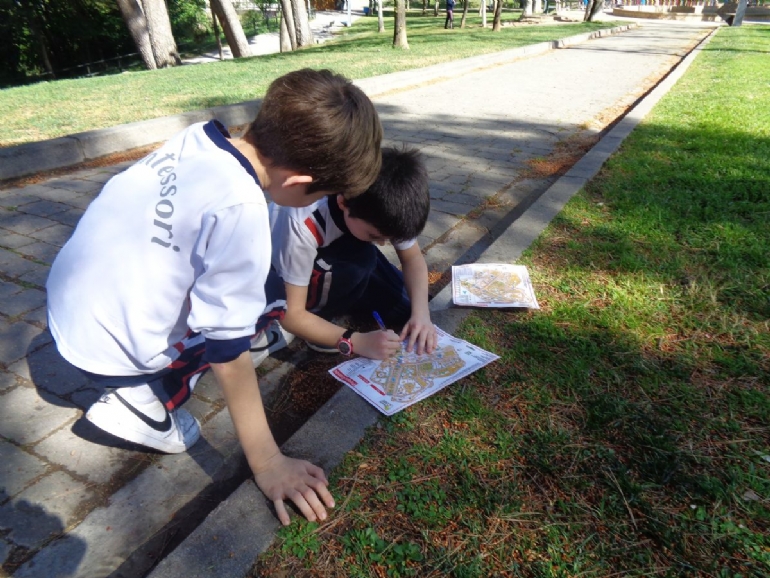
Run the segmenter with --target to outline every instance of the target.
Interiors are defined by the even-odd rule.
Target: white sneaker
[[[200,437],[200,423],[187,411],[180,408],[170,412],[165,407],[157,398],[147,404],[139,404],[115,390],[104,394],[86,413],[86,419],[101,429],[119,438],[167,453],[182,453],[194,445]]]
[[[336,354],[340,352],[337,347],[326,346],[318,344],[309,341],[305,341],[307,347],[316,352],[331,354]]]
[[[250,348],[250,353],[254,368],[258,367],[270,354],[286,347],[294,340],[294,335],[284,330],[279,323],[275,322],[270,324],[265,331],[252,340]]]

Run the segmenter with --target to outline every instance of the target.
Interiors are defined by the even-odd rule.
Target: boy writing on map
[[[301,208],[337,190],[352,198],[367,189],[377,177],[381,162],[381,125],[371,101],[353,84],[332,72],[303,69],[281,76],[270,85],[257,115],[242,138],[234,138],[216,121],[192,125],[158,149],[109,181],[84,214],[73,235],[55,259],[47,282],[49,326],[61,355],[106,389],[85,415],[96,426],[120,438],[168,453],[185,452],[200,438],[198,420],[181,407],[203,372],[210,367],[221,387],[240,442],[258,486],[273,501],[281,523],[290,523],[283,500],[291,499],[309,520],[326,519],[326,508],[334,505],[323,470],[308,462],[283,456],[269,430],[249,350],[251,341],[282,314],[283,299],[265,294],[270,262],[270,234],[266,191],[275,203]]]
[[[306,207],[270,206],[273,249],[272,264],[286,285],[287,313],[281,324],[283,329],[306,340],[312,349],[331,353],[356,354],[375,359],[385,359],[398,351],[405,340],[407,351],[432,353],[436,345],[437,335],[428,310],[428,269],[416,238],[425,226],[430,208],[427,172],[417,150],[384,148],[382,152],[382,168],[376,181],[367,191],[354,198],[339,193],[327,196]],[[399,332],[380,329],[368,332],[357,332],[332,322],[335,317],[350,314],[371,320],[377,311],[387,326],[397,328]],[[387,240],[392,242],[403,271],[393,266],[374,244],[383,245]]]

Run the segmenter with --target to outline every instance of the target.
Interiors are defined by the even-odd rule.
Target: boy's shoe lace
[[[148,403],[139,404],[131,399],[129,395],[121,395],[120,390],[114,390],[104,393],[99,400],[93,404],[86,414],[86,419],[101,429],[119,438],[167,453],[180,453],[186,451],[196,443],[200,436],[200,425],[196,418],[184,409],[179,408],[169,412],[158,398]]]

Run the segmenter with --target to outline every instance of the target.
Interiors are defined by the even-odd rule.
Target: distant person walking
[[[446,0],[446,12],[445,29],[450,28],[448,29],[453,29],[453,11],[455,4],[455,0]]]

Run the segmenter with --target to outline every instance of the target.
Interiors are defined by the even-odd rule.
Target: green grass
[[[360,446],[332,474],[332,490],[339,506],[323,526],[296,519],[253,569],[252,576],[584,577],[641,576],[765,577],[770,573],[770,173],[770,26],[722,29],[677,84],[586,189],[576,196],[525,255],[542,309],[534,312],[477,311],[466,317],[459,336],[501,355],[500,360],[371,429]]]
[[[443,14],[437,18],[411,13],[407,20],[410,51],[392,49],[392,18],[386,19],[386,33],[377,34],[377,18],[361,18],[339,38],[301,51],[161,70],[136,72],[86,79],[64,80],[0,90],[0,147],[47,139],[79,132],[215,106],[241,102],[261,97],[272,80],[292,70],[305,67],[329,68],[355,79],[415,68],[563,37],[611,26],[608,22],[544,26],[508,27],[497,33],[481,28],[479,17],[472,16],[466,29],[443,30]],[[504,20],[513,21],[519,13],[506,13]]]

